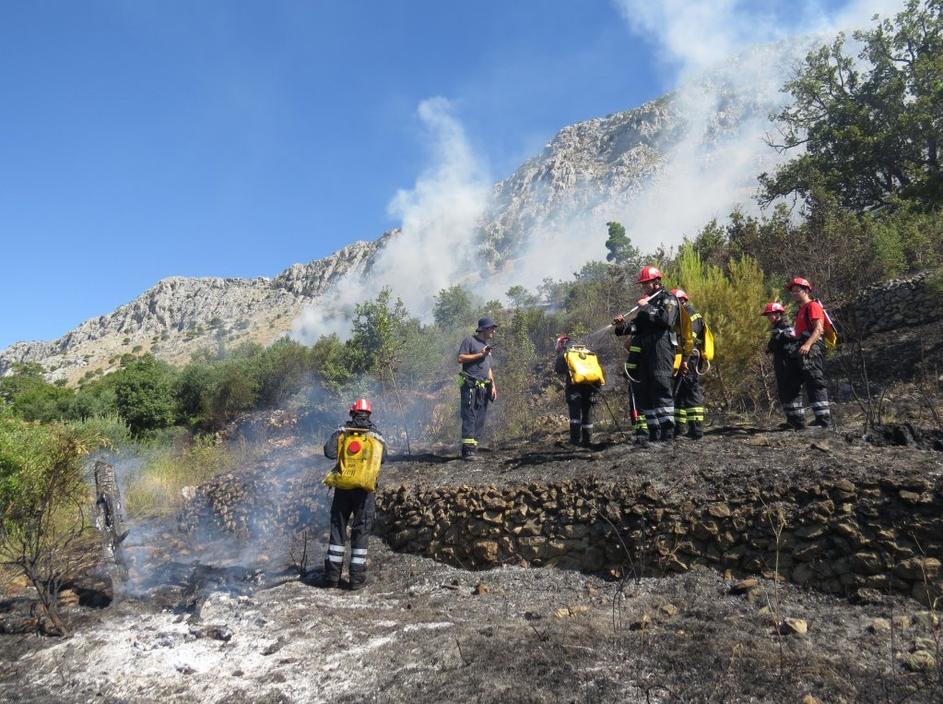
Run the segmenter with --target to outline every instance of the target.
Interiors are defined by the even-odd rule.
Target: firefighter
[[[344,559],[348,525],[350,529],[351,552],[349,567],[349,584],[351,590],[358,590],[366,585],[366,563],[369,537],[375,517],[375,497],[376,475],[386,455],[385,441],[371,421],[372,405],[367,399],[357,399],[350,408],[350,419],[334,432],[324,446],[324,456],[338,461],[333,474],[343,474],[345,469],[341,464],[350,458],[354,458],[351,464],[355,465],[358,459],[365,458],[368,463],[374,463],[372,480],[368,480],[368,485],[349,489],[332,483],[330,473],[324,482],[335,487],[330,512],[330,539],[324,565],[324,573],[321,586],[331,588],[339,585]],[[339,452],[344,457],[339,460]]]
[[[812,284],[804,278],[797,277],[789,281],[786,286],[799,306],[794,323],[795,337],[801,342],[797,350],[802,384],[805,388],[807,398],[815,418],[813,425],[821,427],[830,427],[830,411],[824,371],[825,346],[824,340],[826,317],[822,305],[811,297]],[[801,395],[797,391],[791,402],[791,407],[804,424],[805,409],[803,408]]]
[[[678,316],[679,300],[662,286],[660,270],[653,266],[646,266],[641,269],[637,282],[641,287],[643,295],[638,301],[638,312],[631,326],[627,326],[623,316],[617,316],[613,321],[615,335],[632,334],[628,368],[639,410],[644,414],[649,434],[649,441],[666,441],[674,439],[674,404],[672,390],[672,381],[676,343],[675,326]]]
[[[801,400],[802,373],[799,365],[798,354],[799,342],[796,338],[795,332],[786,317],[783,305],[778,302],[771,302],[766,304],[761,314],[767,318],[771,327],[771,336],[765,352],[772,355],[778,396],[783,407],[787,425],[792,428],[797,429],[804,427],[804,413]]]
[[[484,317],[479,320],[475,334],[464,338],[459,349],[457,360],[462,367],[460,374],[460,410],[462,429],[462,459],[468,461],[475,460],[479,443],[482,436],[489,404],[496,400],[496,388],[492,367],[491,344],[498,326],[494,320],[488,317]]]
[[[686,309],[691,321],[694,351],[688,359],[682,361],[675,397],[676,436],[684,434],[686,428],[688,437],[699,441],[703,436],[704,410],[704,394],[700,379],[700,357],[704,347],[705,323],[700,313],[690,304],[688,296],[684,290],[678,288],[670,291]]]
[[[556,357],[554,367],[557,373],[565,376],[565,397],[569,412],[570,444],[591,447],[593,427],[593,407],[597,402],[597,392],[602,381],[574,383],[572,372],[565,357],[571,346],[570,339],[567,335],[559,335],[556,341]]]

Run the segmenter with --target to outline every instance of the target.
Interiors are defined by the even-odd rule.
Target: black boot
[[[674,424],[667,424],[661,427],[661,441],[670,441],[674,440]]]
[[[579,445],[581,441],[580,426],[579,424],[571,423],[570,426],[570,444],[575,445]]]
[[[581,430],[580,444],[584,447],[591,447],[592,430],[584,427]]]
[[[350,590],[355,591],[364,588],[367,584],[366,570],[359,570],[350,572]]]
[[[659,428],[656,426],[649,428],[648,433],[648,442],[658,442],[660,438]]]
[[[470,445],[462,445],[462,451],[461,456],[464,461],[476,461],[477,457],[476,448]]]
[[[698,440],[703,438],[703,424],[699,421],[694,422],[690,422],[688,425],[688,437],[694,440]]]
[[[340,578],[340,565],[329,560],[325,560],[324,570],[320,578],[315,583],[318,587],[325,588],[337,588]]]
[[[642,430],[637,430],[635,436],[635,444],[642,448],[648,447],[649,441],[648,435],[646,431]]]

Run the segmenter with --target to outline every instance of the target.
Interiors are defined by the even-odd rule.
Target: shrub
[[[82,461],[90,451],[103,444],[103,439],[95,427],[68,427],[58,424],[38,425],[19,420],[0,409],[0,557],[5,565],[19,571],[37,592],[44,619],[43,629],[51,633],[65,633],[67,625],[57,610],[57,596],[64,581],[95,559],[94,541],[89,540],[87,517],[90,495]]]

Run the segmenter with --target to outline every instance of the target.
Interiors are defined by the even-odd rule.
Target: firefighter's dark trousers
[[[490,383],[481,382],[470,380],[464,380],[460,388],[460,410],[462,425],[462,456],[474,455],[482,437],[489,404],[491,396],[491,388]]]
[[[677,390],[675,401],[675,416],[677,433],[680,434],[686,431],[693,437],[699,437],[703,434],[704,410],[704,394],[699,375],[695,369],[699,359],[693,356],[688,362],[688,371],[676,380]]]
[[[824,372],[824,344],[819,340],[811,349],[808,355],[800,356],[791,364],[784,366],[782,374],[777,374],[777,384],[779,394],[788,425],[799,429],[805,425],[805,408],[801,391],[804,385],[808,404],[812,408],[817,424],[830,425],[830,411]]]
[[[344,558],[348,525],[351,533],[350,580],[352,584],[363,583],[366,578],[366,564],[368,541],[375,517],[375,493],[360,489],[335,489],[330,512],[330,541],[325,562],[325,577],[328,582],[336,582],[340,579]]]
[[[590,445],[592,439],[593,425],[593,406],[596,402],[596,387],[590,384],[566,384],[565,394],[569,413],[570,433],[570,443],[586,447]]]
[[[640,414],[644,416],[650,440],[671,439],[674,435],[675,411],[672,384],[673,379],[674,347],[666,335],[660,338],[641,339],[633,342],[626,367],[633,378],[632,386],[635,394],[635,402]]]

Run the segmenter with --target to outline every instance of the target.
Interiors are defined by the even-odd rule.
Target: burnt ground
[[[939,670],[913,673],[899,662],[896,652],[939,645],[939,633],[913,602],[890,599],[881,604],[856,606],[839,599],[780,585],[778,602],[772,582],[762,582],[770,601],[730,594],[730,584],[714,571],[700,570],[672,578],[619,582],[562,570],[510,567],[474,574],[380,548],[372,555],[374,580],[364,591],[321,590],[293,580],[267,589],[223,582],[208,588],[197,606],[181,607],[168,594],[123,601],[84,625],[69,639],[6,638],[0,695],[7,701],[38,702],[185,702],[363,702],[696,702],[799,702],[806,693],[828,702],[940,701]],[[779,614],[808,620],[807,635],[776,636],[769,607],[778,604]]]
[[[746,596],[731,593],[733,581],[708,568],[669,577],[636,579],[514,566],[474,573],[387,549],[377,537],[372,541],[369,586],[360,592],[318,589],[285,570],[288,537],[282,536],[249,553],[237,540],[194,547],[169,523],[136,526],[128,549],[146,551],[152,570],[135,576],[134,588],[106,608],[88,598],[70,611],[76,630],[68,639],[15,634],[0,637],[0,699],[27,702],[362,702],[800,702],[808,694],[823,702],[935,702],[943,699],[941,633],[934,616],[912,599],[884,596],[866,605],[764,579]],[[643,482],[699,500],[724,495],[725,487],[787,483],[812,477],[834,478],[893,474],[939,481],[943,459],[935,433],[923,430],[879,447],[853,428],[796,433],[743,427],[715,428],[701,444],[684,440],[643,450],[626,445],[618,433],[602,434],[596,448],[573,450],[550,436],[493,449],[472,466],[439,449],[391,458],[383,473],[383,485],[516,484],[594,476],[604,480]],[[246,474],[264,474],[285,463],[323,473],[325,462],[300,442],[285,443]],[[806,634],[779,635],[773,625],[788,617],[807,621]],[[311,552],[320,560],[323,531]],[[921,661],[914,651],[930,652],[934,662]],[[23,599],[4,602],[13,611]]]

